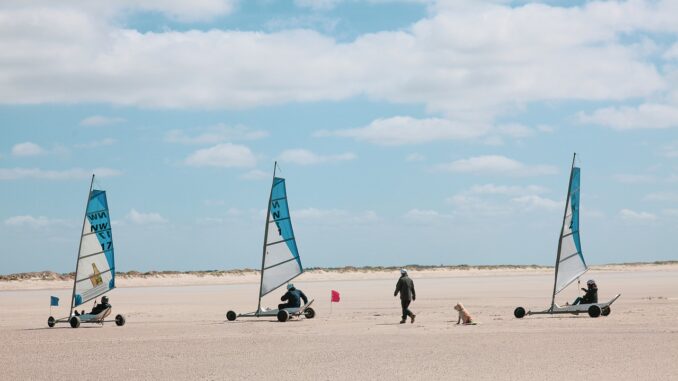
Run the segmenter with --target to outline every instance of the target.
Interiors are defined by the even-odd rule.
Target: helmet
[[[403,268],[401,268],[400,271],[400,273],[404,275],[407,274],[407,270]]]
[[[103,304],[107,304],[109,300],[107,296],[103,296],[101,300],[102,305]]]
[[[291,290],[295,288],[293,284],[292,283],[288,283],[287,285],[287,289],[290,290]]]
[[[589,279],[587,282],[587,285],[596,285],[595,281],[593,279]]]

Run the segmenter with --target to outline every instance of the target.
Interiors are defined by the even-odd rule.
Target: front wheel
[[[279,322],[286,322],[289,318],[289,314],[286,310],[282,309],[284,310],[279,310],[279,312],[277,314],[277,318]]]
[[[601,314],[602,316],[607,317],[611,312],[611,308],[609,306],[602,308]]]
[[[594,304],[595,305],[591,305],[588,309],[588,313],[590,317],[595,318],[599,317],[600,316],[602,312],[600,307],[599,306]]]
[[[79,327],[81,322],[79,318],[80,317],[74,316],[70,318],[69,322],[71,327],[73,328],[77,328]]]
[[[51,315],[48,319],[47,323],[50,328],[54,327],[56,322],[54,318]]]
[[[228,311],[226,315],[228,321],[235,321],[237,317],[236,313],[233,311]]]
[[[310,307],[304,311],[304,316],[308,319],[312,319],[314,318],[316,314],[314,309]]]
[[[124,316],[120,314],[117,314],[115,318],[115,324],[118,326],[124,326],[126,322],[126,320]]]
[[[526,312],[524,308],[522,307],[517,307],[514,311],[514,316],[519,319],[523,318],[525,316]]]

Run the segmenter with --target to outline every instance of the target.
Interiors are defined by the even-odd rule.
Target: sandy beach
[[[124,313],[128,325],[84,326],[76,330],[64,325],[48,329],[49,295],[59,296],[63,305],[52,309],[55,318],[66,315],[70,283],[65,281],[32,281],[0,282],[0,366],[3,370],[0,379],[54,379],[89,377],[99,372],[121,379],[306,379],[334,380],[391,379],[672,379],[678,371],[678,266],[672,265],[594,267],[585,277],[597,279],[601,302],[621,293],[609,317],[593,319],[585,315],[529,316],[519,321],[511,315],[516,305],[535,310],[548,308],[553,279],[549,269],[441,271],[411,272],[419,298],[411,305],[417,316],[416,323],[399,325],[400,309],[392,291],[398,276],[396,272],[360,272],[340,273],[316,271],[304,274],[294,282],[315,301],[317,318],[278,323],[274,318],[225,321],[225,311],[248,312],[256,309],[258,282],[256,274],[222,277],[197,277],[188,275],[148,279],[120,279],[117,289],[110,293],[114,313]],[[462,301],[480,324],[476,326],[457,326],[452,305]],[[556,298],[561,304],[577,296],[576,283]],[[281,293],[277,291],[264,299],[263,305],[274,308]],[[341,293],[342,301],[330,307],[330,292],[333,288]]]

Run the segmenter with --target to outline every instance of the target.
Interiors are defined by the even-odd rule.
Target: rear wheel
[[[519,319],[524,317],[526,313],[525,309],[522,307],[517,307],[514,311],[514,316]]]
[[[226,315],[228,321],[235,321],[237,317],[236,313],[233,311],[228,311]]]
[[[56,322],[55,320],[51,315],[48,319],[47,323],[50,328],[54,327]]]
[[[277,313],[277,318],[279,322],[286,322],[289,318],[289,314],[285,309],[281,310]]]
[[[120,314],[117,314],[115,318],[115,324],[118,326],[124,326],[126,322],[126,320],[124,316]]]
[[[600,307],[599,306],[594,304],[595,305],[591,305],[588,309],[588,313],[590,317],[595,318],[599,317],[600,316],[602,312]]]
[[[81,322],[79,318],[80,317],[74,316],[70,318],[69,322],[71,327],[73,328],[77,328],[79,327]]]
[[[304,312],[304,316],[308,319],[312,319],[314,318],[316,314],[313,308],[309,307]]]
[[[611,312],[611,308],[609,306],[602,308],[601,314],[602,316],[607,317]]]

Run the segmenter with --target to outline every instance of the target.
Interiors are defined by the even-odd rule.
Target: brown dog
[[[457,324],[464,323],[462,324],[469,325],[474,324],[472,317],[469,313],[460,302],[458,304],[454,306],[454,310],[458,311],[458,319]]]

